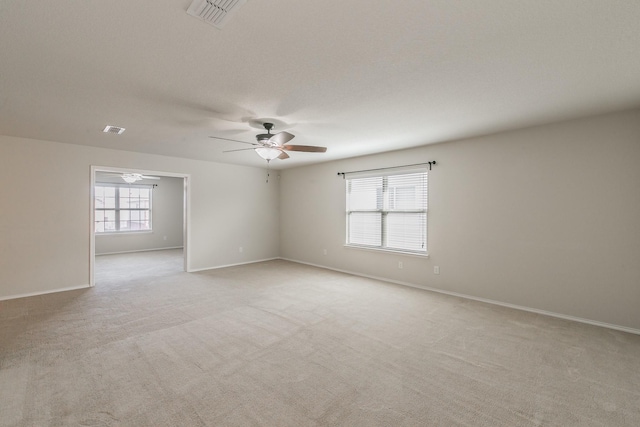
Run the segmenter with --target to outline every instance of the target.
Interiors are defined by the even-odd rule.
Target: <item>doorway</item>
[[[182,271],[189,271],[189,227],[190,175],[158,171],[98,166],[91,166],[90,223],[90,286],[96,286],[96,256],[146,252],[169,249],[182,251]]]

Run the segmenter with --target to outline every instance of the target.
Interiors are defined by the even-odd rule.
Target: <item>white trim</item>
[[[181,249],[185,248],[182,246],[178,246],[180,247],[174,247],[156,248],[144,249],[134,250],[124,251],[112,252],[95,254],[96,256],[109,255],[121,254],[134,253],[142,252],[155,251],[168,250],[177,249]]]
[[[90,198],[89,221],[90,246],[89,257],[89,284],[91,287],[95,286],[95,237],[95,197],[96,171],[100,169],[92,164],[90,167]]]
[[[152,189],[159,184],[140,184],[130,183],[122,182],[124,183],[116,182],[112,182],[96,181],[96,186],[108,187],[112,187],[135,188],[145,188]]]
[[[54,293],[70,291],[91,288],[92,285],[86,284],[78,286],[62,288],[53,290],[49,290],[38,292],[34,292],[0,297],[0,301],[16,299],[28,297],[43,295]]]
[[[191,212],[191,174],[185,174],[182,176],[183,180],[183,246],[184,250],[183,255],[183,268],[185,272],[190,272],[191,246],[190,248],[191,234],[191,220],[190,216]]]
[[[272,257],[274,258],[270,258],[250,261],[231,264],[217,266],[213,267],[209,267],[194,269],[193,269],[188,272],[197,272],[224,268],[243,265],[251,264],[256,263],[276,260],[280,259],[284,259],[283,258],[277,257]]]
[[[154,230],[141,230],[137,231],[115,231],[101,232],[97,232],[95,233],[97,237],[104,236],[126,235],[131,235],[150,234],[154,234]]]
[[[422,258],[429,258],[429,254],[425,252],[426,253],[413,252],[398,250],[376,247],[371,247],[359,245],[349,244],[344,244],[343,247],[347,249],[351,249],[362,250],[373,252],[380,252],[393,254],[410,256]]]
[[[429,291],[490,304],[538,314],[591,325],[634,334],[640,335],[640,329],[607,323],[578,317],[517,305],[503,302],[440,289],[406,282],[398,281],[382,277],[368,275],[356,272],[329,267],[317,264],[311,263],[285,258],[279,258],[283,260],[312,266],[367,278]]]

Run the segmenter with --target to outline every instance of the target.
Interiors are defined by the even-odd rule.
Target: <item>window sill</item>
[[[104,232],[98,233],[96,232],[94,233],[96,237],[99,236],[103,236],[124,235],[131,235],[148,234],[152,234],[154,230],[143,230],[139,231],[126,231]]]
[[[344,247],[348,249],[352,249],[361,250],[372,252],[393,254],[400,255],[417,257],[422,258],[429,258],[429,254],[427,253],[408,252],[408,251],[397,250],[382,248],[376,248],[364,246],[354,245],[345,244]]]

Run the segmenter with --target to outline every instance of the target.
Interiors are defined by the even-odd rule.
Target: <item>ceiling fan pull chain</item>
[[[270,161],[271,160],[267,159],[267,174],[266,183],[270,182],[269,181],[270,171]]]

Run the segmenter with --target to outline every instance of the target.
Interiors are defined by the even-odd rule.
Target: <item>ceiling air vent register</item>
[[[230,18],[247,0],[194,0],[192,4],[188,7],[187,13],[192,16],[196,17],[220,29],[227,23]]]
[[[103,130],[103,132],[107,133],[111,133],[119,135],[123,133],[125,130],[125,128],[115,126],[107,125]]]

